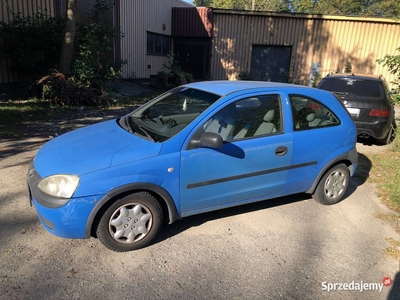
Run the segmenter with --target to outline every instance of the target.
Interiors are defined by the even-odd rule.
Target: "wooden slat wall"
[[[211,62],[211,71],[214,79],[236,79],[240,72],[250,72],[252,45],[267,45],[292,46],[292,54],[290,74],[294,82],[300,84],[309,84],[311,64],[317,62],[321,63],[320,73],[323,77],[329,72],[343,72],[348,61],[352,66],[352,71],[358,73],[371,73],[384,75],[388,81],[393,80],[393,75],[389,74],[387,69],[376,63],[376,59],[381,58],[388,54],[395,54],[397,49],[400,45],[400,21],[386,19],[325,16],[267,13],[250,13],[218,10],[214,10],[213,14],[214,26],[213,46]]]

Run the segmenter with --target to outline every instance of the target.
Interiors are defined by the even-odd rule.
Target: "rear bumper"
[[[388,132],[390,128],[391,124],[388,119],[384,121],[380,121],[372,123],[362,122],[355,122],[357,129],[357,135],[361,137],[369,137],[369,136],[377,139],[381,139],[387,136]]]

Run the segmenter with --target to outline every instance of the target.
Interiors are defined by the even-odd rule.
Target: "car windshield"
[[[322,81],[319,88],[333,92],[339,96],[353,96],[373,98],[383,98],[384,92],[382,86],[379,82],[371,80],[367,80],[352,78],[329,78]]]
[[[179,87],[168,92],[156,98],[138,109],[131,114],[121,118],[119,122],[122,127],[131,132],[138,134],[156,142],[162,142],[177,134],[212,104],[221,97],[215,94],[195,89],[183,87]]]

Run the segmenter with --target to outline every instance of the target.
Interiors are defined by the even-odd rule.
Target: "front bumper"
[[[85,235],[86,229],[91,224],[87,224],[89,216],[94,207],[105,195],[98,195],[78,198],[64,199],[60,199],[51,197],[42,193],[38,190],[37,186],[41,179],[40,175],[32,168],[29,171],[27,180],[30,200],[35,208],[40,221],[46,230],[57,236],[65,238],[88,238],[90,237]]]

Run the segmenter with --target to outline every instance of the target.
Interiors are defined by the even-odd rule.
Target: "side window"
[[[246,98],[235,102],[222,109],[204,124],[203,128],[205,132],[215,132],[222,136],[224,141],[231,141],[265,135],[278,133],[282,133],[281,106],[281,101],[279,95],[261,95],[261,96]]]
[[[306,96],[298,95],[291,95],[289,96],[291,104],[294,131],[297,131],[313,129],[332,126],[339,125],[340,121],[339,120],[334,113],[321,103],[313,99]]]

